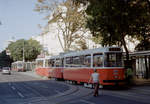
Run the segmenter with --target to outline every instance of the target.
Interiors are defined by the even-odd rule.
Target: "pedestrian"
[[[128,68],[127,71],[127,81],[130,86],[132,83],[133,76],[133,72],[131,68]]]
[[[95,68],[94,73],[91,74],[91,77],[89,81],[90,83],[92,79],[92,81],[94,85],[94,96],[93,94],[94,97],[98,96],[99,82],[99,72],[98,74]]]

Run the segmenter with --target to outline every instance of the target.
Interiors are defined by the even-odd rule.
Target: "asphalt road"
[[[26,74],[26,71],[24,74],[20,72],[13,72],[12,75],[2,75],[0,72],[0,104],[108,104],[106,103],[115,104],[150,104],[150,99],[149,101],[150,95],[150,86],[139,86],[133,87],[129,89],[114,90],[110,89],[101,89],[99,90],[100,96],[96,97],[92,97],[93,89],[84,88],[83,86],[77,85],[71,85],[62,81],[47,80],[42,78],[29,75]]]
[[[48,97],[50,97],[64,92],[68,90],[69,90],[69,86],[68,86],[64,84],[54,83],[54,81],[46,80],[42,80],[32,77],[27,76],[17,73],[12,73],[12,75],[2,75],[0,72],[0,104],[33,104],[31,103],[40,104],[45,104],[49,102]]]

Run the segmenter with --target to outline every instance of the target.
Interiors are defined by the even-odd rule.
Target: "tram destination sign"
[[[109,48],[109,51],[121,51],[121,48]]]

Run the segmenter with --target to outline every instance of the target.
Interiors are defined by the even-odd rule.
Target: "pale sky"
[[[44,18],[44,15],[41,14],[34,11],[35,5],[37,1],[38,0],[0,0],[0,20],[2,24],[1,26],[0,24],[0,51],[4,50],[6,41],[12,39],[10,38],[15,37],[16,40],[21,39],[28,39],[32,37],[30,36],[35,36],[39,34],[40,34],[41,31],[39,27],[38,28],[38,24],[41,24],[43,27],[46,23],[46,20],[42,19]]]

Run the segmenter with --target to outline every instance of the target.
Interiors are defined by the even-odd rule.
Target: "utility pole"
[[[24,51],[24,40],[23,43],[23,62],[25,62]]]

